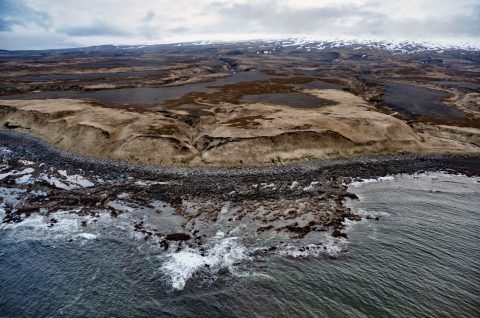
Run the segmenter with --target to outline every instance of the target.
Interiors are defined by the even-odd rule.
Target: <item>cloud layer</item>
[[[359,38],[457,41],[461,39],[472,42],[480,42],[480,3],[476,0],[335,0],[195,0],[158,0],[154,1],[144,0],[0,0],[0,49],[35,49],[71,47],[105,44],[136,44],[173,42],[197,40],[231,40],[293,36],[323,38]]]

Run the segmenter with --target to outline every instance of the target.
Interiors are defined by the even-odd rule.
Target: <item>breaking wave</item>
[[[227,269],[233,273],[237,264],[249,258],[246,247],[240,243],[238,237],[229,237],[214,241],[202,251],[198,249],[187,248],[179,252],[168,253],[165,262],[161,268],[162,272],[166,275],[166,279],[173,289],[180,290],[184,288],[187,281],[200,271],[205,271],[211,274],[215,274],[222,269]]]

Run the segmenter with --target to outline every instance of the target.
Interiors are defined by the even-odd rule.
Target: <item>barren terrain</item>
[[[480,52],[457,49],[441,50],[428,49],[396,52],[367,46],[325,46],[312,48],[315,44],[297,46],[282,42],[244,42],[204,45],[165,45],[136,48],[105,46],[80,50],[26,51],[5,51],[0,53],[0,129],[27,132],[63,148],[91,156],[164,165],[239,165],[280,164],[294,161],[368,154],[420,153],[480,153]]]
[[[442,50],[411,47],[396,51],[367,46],[325,44],[293,45],[282,42],[245,42],[241,43],[202,45],[191,44],[138,47],[100,47],[71,50],[0,52],[0,230],[11,231],[34,222],[49,235],[62,230],[65,219],[71,219],[81,237],[91,237],[96,227],[108,224],[164,253],[191,252],[203,260],[216,251],[218,242],[236,242],[248,247],[248,257],[276,254],[284,256],[336,255],[344,250],[348,241],[346,227],[352,221],[383,222],[383,215],[353,212],[345,202],[360,199],[347,188],[359,183],[392,180],[393,175],[435,171],[478,176],[480,168],[479,52],[458,49]],[[216,275],[226,269],[221,264],[207,269]],[[226,245],[227,252],[236,250],[235,246]]]

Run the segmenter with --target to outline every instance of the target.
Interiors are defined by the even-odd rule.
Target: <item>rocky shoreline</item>
[[[102,215],[109,214],[112,220],[128,216],[132,231],[141,238],[155,243],[163,250],[181,249],[187,247],[202,248],[203,244],[220,233],[226,237],[235,236],[247,241],[263,242],[259,251],[272,251],[288,242],[296,242],[301,249],[316,243],[318,248],[322,248],[321,238],[328,236],[340,239],[347,238],[344,229],[346,219],[356,221],[366,218],[376,222],[374,217],[356,215],[345,206],[345,199],[356,199],[355,195],[348,192],[347,185],[354,180],[382,177],[395,174],[409,174],[426,171],[442,171],[480,176],[480,157],[459,155],[401,155],[347,158],[302,162],[281,166],[221,168],[195,168],[134,165],[122,162],[86,157],[57,148],[35,137],[23,133],[0,131],[0,188],[3,197],[0,206],[2,213],[2,224],[18,223],[33,215],[43,215],[47,227],[54,227],[57,222],[56,213],[67,211],[83,218],[80,225],[87,228]]]

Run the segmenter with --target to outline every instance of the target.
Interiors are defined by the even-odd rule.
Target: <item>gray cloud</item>
[[[59,30],[69,36],[75,37],[78,36],[103,36],[107,35],[112,36],[127,36],[132,33],[130,33],[113,25],[111,25],[105,22],[101,22],[97,21],[87,25],[80,25],[68,26]]]
[[[148,11],[145,16],[144,16],[142,20],[145,22],[148,22],[154,19],[155,15],[155,12],[151,10],[148,10]]]
[[[14,26],[26,26],[30,24],[35,24],[39,26],[44,28],[48,28],[51,24],[51,19],[48,13],[32,9],[21,1],[11,0],[0,0],[0,31],[11,31]]]
[[[196,0],[194,5],[191,0],[139,0],[135,1],[125,0],[0,0],[0,48],[40,48],[113,44],[133,44],[218,39],[228,40],[233,39],[287,36],[309,36],[319,38],[346,37],[384,39],[422,39],[426,40],[445,39],[455,41],[461,38],[480,44],[480,5],[478,0],[418,0],[301,0]],[[39,37],[46,40],[42,42],[36,41]]]
[[[280,4],[276,1],[269,1],[261,4],[247,3],[232,4],[216,2],[211,4],[206,11],[215,11],[220,19],[203,29],[206,33],[216,32],[220,24],[224,30],[231,32],[242,30],[244,32],[277,33],[322,34],[339,34],[344,33],[352,35],[379,36],[399,36],[407,38],[421,34],[426,36],[453,35],[480,36],[480,6],[469,7],[470,14],[434,17],[412,18],[406,16],[401,19],[391,18],[391,12],[377,12],[374,2],[363,5],[340,5],[315,8],[295,8]]]

